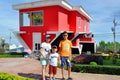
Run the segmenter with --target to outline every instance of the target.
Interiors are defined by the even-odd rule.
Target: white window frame
[[[29,13],[30,15],[30,12],[21,12],[20,15],[20,26],[30,26],[30,22],[31,23],[29,19],[29,25],[24,25],[24,15],[25,13]]]
[[[44,24],[44,11],[42,10],[38,11],[34,11],[28,12],[21,12],[20,15],[20,26],[43,26]],[[42,24],[40,25],[35,25],[33,24],[32,13],[34,13],[35,12],[42,12],[42,17],[43,15],[42,20]],[[24,17],[23,14],[25,13],[29,13],[31,15],[27,17],[31,18],[30,19],[29,25],[24,25],[24,19],[23,21]]]

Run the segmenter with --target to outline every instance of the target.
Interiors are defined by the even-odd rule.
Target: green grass
[[[0,72],[0,80],[35,80],[31,78],[27,78],[15,75],[9,74],[4,72]]]
[[[14,55],[6,54],[2,54],[1,53],[0,58],[14,58],[23,57],[23,55]]]

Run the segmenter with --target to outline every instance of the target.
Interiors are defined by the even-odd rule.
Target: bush
[[[105,66],[101,65],[103,66],[97,65],[99,66],[85,65],[79,65],[81,64],[77,65],[79,64],[74,64],[72,68],[72,71],[77,72],[87,73],[91,73],[104,74],[118,75],[120,75],[120,67],[118,66]]]
[[[34,80],[30,78],[26,78],[18,76],[17,76],[10,74],[2,72],[0,74],[0,80]]]
[[[91,62],[95,62],[99,64],[102,64],[103,61],[101,57],[99,56],[87,55],[79,55],[81,56],[76,56],[73,60],[74,63],[87,64],[89,64]]]
[[[95,62],[90,62],[90,65],[97,65],[97,63]]]

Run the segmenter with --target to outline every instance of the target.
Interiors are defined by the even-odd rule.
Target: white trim
[[[25,31],[15,31],[12,33],[21,34],[25,34],[27,32]]]
[[[91,16],[89,16],[85,10],[80,6],[74,6],[70,5],[67,1],[63,0],[41,0],[43,1],[39,1],[26,3],[14,5],[13,6],[12,5],[13,9],[17,10],[30,8],[41,7],[51,6],[58,5],[70,11],[75,10],[77,11],[86,17],[90,20],[92,20]]]
[[[74,10],[78,11],[80,13],[86,17],[90,20],[92,20],[92,17],[88,15],[88,13],[80,6],[74,6],[73,9]]]
[[[51,6],[55,5],[59,5],[69,10],[73,9],[71,8],[73,7],[66,2],[67,1],[61,0],[48,0],[44,1],[39,1],[26,3],[21,4],[13,5],[13,9],[17,10],[22,9],[31,8],[40,7]]]
[[[22,45],[24,48],[30,50],[30,49],[21,37],[20,34],[22,34],[26,32],[22,32],[14,31],[13,33],[18,40]]]
[[[67,3],[68,2],[62,1],[62,4],[69,8],[71,10],[72,10],[72,6]]]

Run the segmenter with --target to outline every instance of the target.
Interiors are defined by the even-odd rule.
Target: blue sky
[[[113,35],[111,29],[112,26],[113,28],[113,21],[114,17],[116,18],[116,22],[120,24],[120,0],[67,0],[69,3],[75,6],[77,6],[81,5],[87,12],[92,18],[93,19],[90,24],[90,29],[91,31],[94,35],[94,37],[97,43],[99,43],[99,41],[103,40],[107,42],[107,41],[111,41],[112,43],[113,39]],[[9,39],[11,30],[18,31],[19,26],[18,17],[18,11],[12,9],[12,5],[28,2],[35,1],[39,1],[37,0],[1,0],[0,3],[1,7],[0,8],[0,28],[1,26],[0,33],[0,39],[3,35],[4,36],[7,43],[9,43]],[[118,25],[117,27],[116,25],[116,30],[117,34],[116,41],[120,42],[120,25]],[[16,43],[17,44],[19,43],[13,34],[12,35],[12,40],[11,38],[12,43]]]

